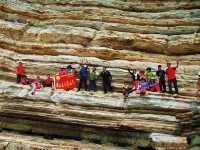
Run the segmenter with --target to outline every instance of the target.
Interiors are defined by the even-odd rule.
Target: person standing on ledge
[[[107,67],[103,67],[103,70],[100,75],[102,77],[102,81],[103,85],[104,93],[107,93],[108,91],[112,92],[112,85],[111,87],[112,80],[112,76],[110,72],[105,68]]]
[[[88,74],[88,66],[86,65],[81,65],[81,68],[79,74],[80,77],[78,90],[79,92],[82,86],[83,84],[86,92],[88,88],[87,86]]]
[[[176,77],[176,69],[177,69],[179,65],[179,61],[177,61],[177,63],[175,67],[171,66],[171,63],[167,63],[167,67],[166,72],[168,82],[169,92],[170,94],[174,93],[172,91],[172,83],[174,86],[176,94],[178,94],[178,89]]]
[[[17,66],[16,67],[16,83],[20,83],[22,78],[25,74],[25,69],[22,62],[19,62]]]
[[[166,88],[165,79],[165,72],[166,71],[162,70],[162,66],[160,65],[158,65],[158,69],[156,73],[156,77],[157,76],[159,80],[159,85],[161,93],[162,92],[166,92]]]
[[[94,67],[90,70],[89,75],[89,90],[93,90],[95,93],[97,89],[96,82],[98,75],[96,69],[96,67]]]

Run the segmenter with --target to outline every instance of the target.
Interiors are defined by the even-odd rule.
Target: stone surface
[[[182,150],[188,147],[185,134],[193,135],[199,132],[189,128],[191,127],[191,113],[199,113],[200,107],[198,102],[195,97],[185,97],[183,96],[173,97],[169,95],[162,95],[154,93],[149,93],[146,97],[141,97],[136,93],[131,94],[127,102],[124,101],[121,93],[113,93],[104,95],[103,92],[99,92],[95,93],[91,92],[59,91],[52,91],[52,89],[47,88],[37,91],[35,95],[29,94],[30,88],[31,87],[19,85],[9,82],[1,81],[0,92],[1,95],[0,100],[0,119],[1,117],[0,126],[3,129],[12,129],[29,133],[45,134],[53,136],[61,136],[71,138],[75,138],[86,139],[92,141],[98,141],[101,143],[115,143],[132,146],[139,146],[143,139],[147,145],[156,148],[178,149]],[[185,124],[183,126],[183,116]]]
[[[193,140],[200,134],[199,119],[199,101],[196,86],[197,75],[200,70],[200,0],[168,0],[164,1],[158,0],[91,0],[0,0],[0,7],[0,119],[0,127],[13,130],[24,131],[31,133],[57,135],[69,138],[81,138],[93,141],[108,142],[119,144],[131,145],[128,149],[141,149],[145,147],[153,148],[157,150],[183,150],[187,148],[194,149],[196,145],[187,143],[186,138]],[[22,61],[26,67],[27,76],[32,80],[39,74],[43,79],[46,74],[50,73],[55,75],[59,67],[71,64],[78,72],[79,64],[86,63],[90,65],[96,65],[99,73],[102,69],[105,65],[113,74],[113,85],[115,92],[105,95],[100,91],[101,80],[98,80],[98,93],[53,91],[47,88],[37,92],[34,96],[29,94],[30,86],[15,85],[15,69],[17,61]],[[176,97],[167,94],[151,93],[144,97],[140,97],[137,93],[131,94],[129,100],[125,103],[120,92],[124,80],[132,80],[127,70],[129,68],[144,69],[150,65],[155,73],[158,64],[162,64],[166,69],[166,62],[175,63],[178,58],[181,64],[177,70],[178,84],[180,88],[180,95]],[[9,141],[4,133],[1,137],[3,147],[10,143],[10,147],[4,149],[20,149],[32,149],[25,147],[26,142],[19,146],[12,137]],[[45,149],[40,141],[34,149]],[[87,149],[99,149],[92,146]],[[102,149],[110,149],[103,145]],[[51,145],[47,140],[43,142]]]

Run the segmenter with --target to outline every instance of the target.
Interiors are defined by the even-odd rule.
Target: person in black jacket
[[[103,70],[100,75],[102,77],[102,81],[103,85],[104,93],[107,93],[108,91],[112,92],[112,85],[111,87],[112,80],[112,76],[110,72],[105,68],[107,67],[103,67]]]
[[[165,72],[166,71],[162,70],[162,66],[160,65],[158,65],[158,69],[156,73],[156,75],[159,79],[159,81],[160,91],[165,92],[166,92],[166,88],[165,79]]]

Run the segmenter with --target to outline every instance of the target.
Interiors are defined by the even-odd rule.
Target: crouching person
[[[142,78],[139,84],[139,90],[140,96],[142,96],[146,94],[146,92],[149,88],[149,83],[143,78]]]
[[[30,83],[30,82],[26,75],[22,75],[21,77],[20,84],[25,85],[31,84]]]
[[[41,89],[43,87],[41,81],[40,82],[40,78],[41,77],[37,76],[37,79],[34,80],[31,85],[31,91],[30,92],[33,96],[35,94],[37,89]]]
[[[47,80],[46,78],[43,82],[43,87],[52,87],[53,81],[53,79],[49,73],[47,76]]]
[[[160,92],[160,86],[158,82],[157,83],[155,78],[154,78],[150,80],[149,85],[149,91],[154,92]]]
[[[124,100],[126,100],[127,99],[129,94],[135,90],[137,89],[133,89],[126,80],[125,82],[124,80],[123,92]]]

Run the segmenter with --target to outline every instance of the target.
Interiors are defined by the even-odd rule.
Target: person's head
[[[127,86],[128,85],[128,81],[124,81],[124,86]]]
[[[39,80],[40,80],[40,76],[37,76],[36,79]]]
[[[158,70],[161,70],[162,68],[162,66],[160,65],[158,65]]]
[[[68,71],[69,70],[73,69],[72,65],[71,64],[67,66]]]
[[[93,67],[92,70],[94,73],[96,71],[96,67]]]
[[[145,78],[141,78],[141,82],[145,82],[146,81]]]
[[[171,67],[171,63],[168,62],[167,65],[168,68]]]
[[[200,78],[200,71],[198,74],[198,78]]]
[[[105,72],[107,68],[105,67],[103,67],[103,71]]]
[[[22,66],[24,64],[21,62],[19,62],[18,65]]]
[[[151,68],[149,66],[146,70],[147,72],[151,72]]]
[[[49,74],[47,74],[47,77],[50,78],[52,76]]]

